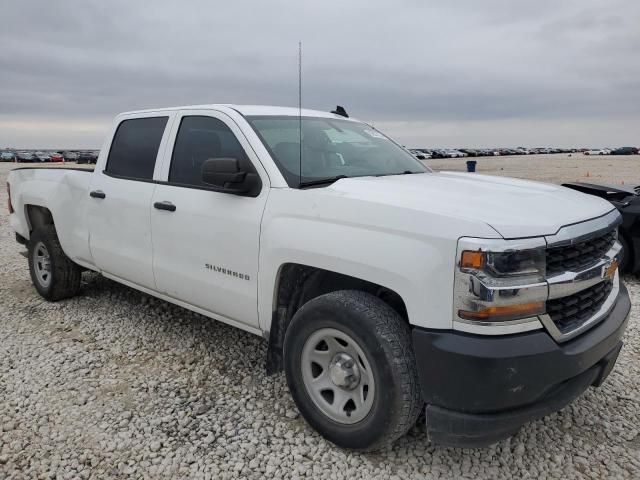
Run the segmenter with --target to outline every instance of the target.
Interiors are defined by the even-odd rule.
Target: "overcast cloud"
[[[636,0],[571,0],[359,1],[157,1],[58,1],[5,0],[0,7],[0,146],[99,148],[112,117],[122,111],[165,106],[210,103],[257,103],[295,106],[297,102],[297,41],[303,41],[304,107],[328,110],[341,103],[354,116],[373,123],[408,146],[611,146],[640,144],[640,3]]]

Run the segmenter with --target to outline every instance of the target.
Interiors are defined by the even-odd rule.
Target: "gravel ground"
[[[81,296],[54,304],[43,301],[31,286],[26,259],[18,254],[24,248],[14,242],[4,207],[0,220],[0,478],[316,478],[640,478],[640,308],[640,281],[626,278],[634,305],[624,347],[616,367],[603,387],[591,390],[561,412],[523,427],[516,436],[484,450],[468,450],[433,447],[426,438],[424,426],[420,423],[392,447],[372,455],[342,451],[323,440],[299,417],[282,376],[265,377],[263,365],[267,345],[262,339],[189,312],[93,274],[85,274]],[[3,186],[11,164],[0,164],[0,181]],[[6,206],[6,192],[2,189],[0,203]]]

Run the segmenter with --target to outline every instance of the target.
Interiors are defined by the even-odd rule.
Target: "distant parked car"
[[[78,152],[77,163],[80,164],[87,164],[91,162],[92,156],[88,152],[82,151]]]
[[[435,149],[433,150],[432,151],[432,158],[438,159],[439,158],[449,158],[449,157],[444,150],[439,149]]]
[[[79,164],[89,164],[96,163],[97,161],[97,156],[95,152],[93,151],[82,151],[78,153],[78,157],[77,162]]]
[[[38,162],[39,160],[37,156],[32,152],[23,151],[17,153],[17,161],[20,162]]]
[[[605,149],[592,149],[584,152],[584,155],[606,155],[610,153]]]
[[[639,149],[635,147],[620,147],[622,148],[618,148],[611,151],[611,155],[636,155],[639,153]]]
[[[51,154],[50,159],[51,162],[63,162],[64,160],[64,158],[62,154],[56,152],[56,153]]]
[[[413,149],[409,151],[418,159],[421,160],[431,159],[431,155],[429,154],[427,154],[422,151],[418,149]]]
[[[445,149],[445,151],[446,155],[450,158],[461,158],[469,156],[465,153],[461,151],[454,149]]]
[[[72,161],[74,162],[78,160],[78,154],[75,152],[70,151],[66,151],[62,153],[65,161]]]
[[[41,151],[37,151],[36,153],[35,151],[35,156],[36,156],[38,161],[43,162],[49,162],[50,160],[50,155],[46,153]]]
[[[15,161],[16,159],[16,154],[13,152],[5,151],[0,154],[0,161],[8,162]]]
[[[481,155],[481,151],[477,149],[468,149],[464,148],[466,149],[459,149],[460,152],[462,152],[466,154],[470,157],[476,157]]]

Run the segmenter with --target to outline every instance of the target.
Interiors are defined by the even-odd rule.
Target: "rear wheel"
[[[308,302],[296,313],[285,335],[284,352],[285,370],[290,391],[300,411],[309,424],[328,440],[343,448],[363,450],[375,450],[392,442],[407,432],[414,424],[423,405],[419,388],[409,326],[390,306],[375,296],[359,291],[339,291],[323,295]]]
[[[44,225],[35,229],[32,233],[28,243],[28,251],[29,267],[32,281],[37,291],[47,300],[56,301],[73,296],[79,291],[81,279],[81,268],[69,259],[61,248],[54,225]]]

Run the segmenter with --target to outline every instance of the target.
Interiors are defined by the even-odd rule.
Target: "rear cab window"
[[[105,173],[111,176],[135,180],[152,180],[156,161],[160,145],[168,119],[167,115],[160,117],[148,117],[123,120],[119,125],[114,136],[106,163]]]

